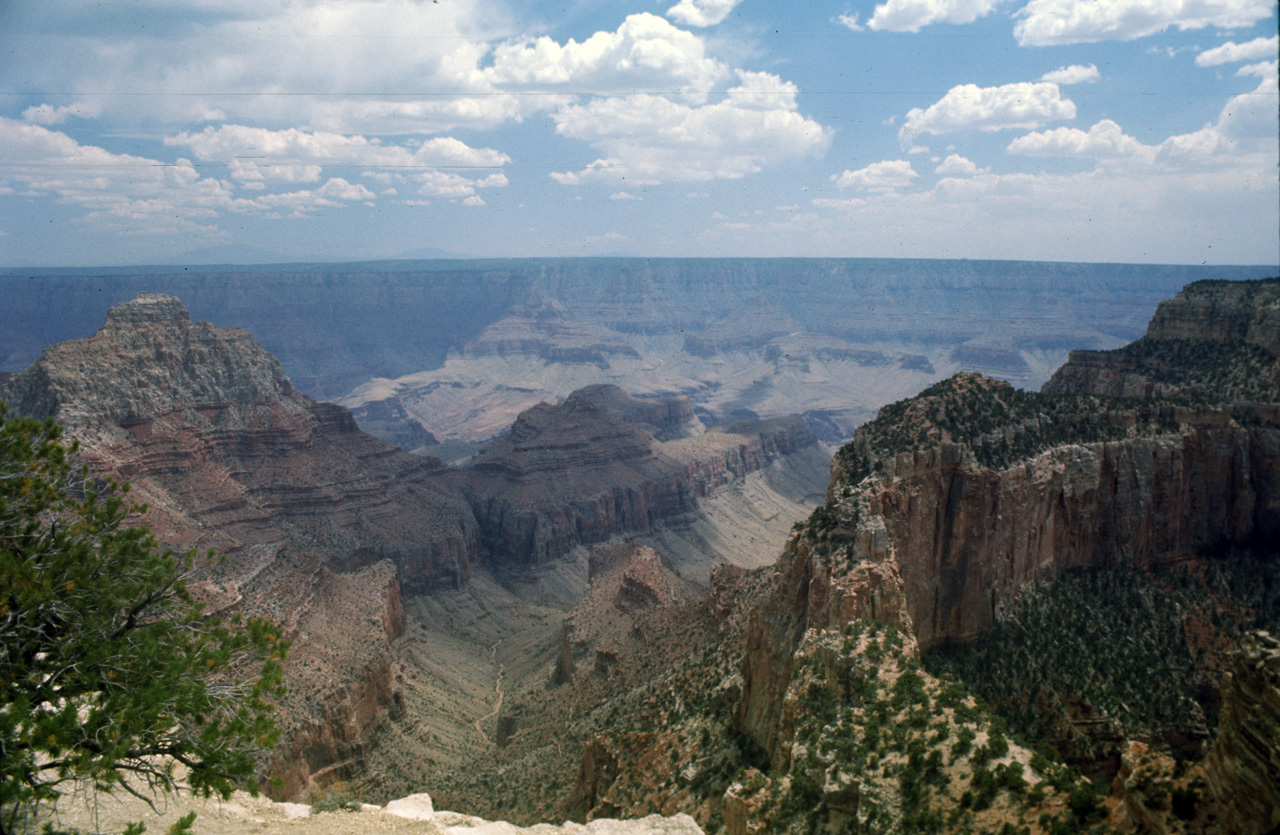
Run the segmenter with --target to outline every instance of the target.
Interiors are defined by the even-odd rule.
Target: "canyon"
[[[417,596],[468,591],[480,575],[507,579],[518,587],[543,572],[572,579],[585,545],[624,535],[681,536],[666,526],[697,528],[699,501],[722,502],[749,480],[765,493],[770,470],[790,472],[793,484],[812,480],[827,455],[798,420],[749,421],[705,428],[686,399],[639,401],[607,385],[586,390],[558,405],[542,404],[521,415],[510,432],[459,470],[362,433],[346,409],[316,402],[292,387],[279,362],[243,331],[192,321],[181,302],[170,296],[146,294],[112,308],[95,336],[51,345],[31,367],[8,380],[0,394],[14,413],[59,420],[94,475],[131,483],[130,499],[147,508],[140,518],[166,546],[220,554],[204,563],[195,588],[212,610],[260,615],[281,623],[294,645],[287,667],[292,686],[280,716],[285,738],[270,768],[288,794],[359,767],[366,741],[380,721],[398,715],[398,640],[405,630],[406,604]],[[735,559],[762,562],[784,537],[785,519],[753,532],[758,541]],[[690,546],[684,568],[696,578],[724,555]]]
[[[1219,621],[1249,614],[1218,585],[1180,610],[1202,686],[1222,709],[1216,739],[1127,732],[1100,701],[1066,720],[1113,735],[1114,763],[1076,761],[1090,776],[1044,759],[1054,740],[1012,740],[1000,712],[924,662],[953,646],[976,644],[1070,577],[1117,571],[1168,585],[1176,568],[1191,578],[1219,577],[1235,554],[1248,553],[1270,589],[1280,518],[1280,281],[1195,281],[1157,307],[1144,335],[1121,347],[1135,300],[1099,302],[1112,318],[1067,356],[1052,327],[1014,349],[972,336],[963,306],[917,354],[900,335],[921,324],[888,314],[876,327],[900,330],[880,343],[856,315],[842,332],[812,298],[780,301],[762,295],[772,264],[753,265],[740,298],[727,298],[728,277],[710,269],[705,304],[725,303],[726,315],[670,304],[681,273],[625,263],[622,300],[581,290],[592,265],[542,265],[536,281],[504,264],[483,274],[490,296],[425,371],[366,379],[335,405],[312,401],[247,332],[194,322],[177,298],[149,293],[110,308],[97,335],[50,346],[31,367],[0,382],[0,395],[16,412],[59,419],[96,475],[131,481],[147,522],[173,548],[218,549],[226,561],[204,565],[195,589],[214,609],[270,616],[294,639],[282,745],[267,766],[291,796],[342,783],[379,802],[427,788],[449,807],[519,822],[689,814],[710,831],[1062,831],[1106,821],[1124,831],[1259,833],[1280,822],[1258,787],[1280,783],[1274,756],[1277,691],[1275,639],[1255,630],[1238,642]],[[884,385],[818,402],[802,392],[831,386],[837,364],[883,375]],[[902,388],[911,396],[886,405],[835,454],[816,435],[843,437],[876,400]],[[962,266],[949,275],[988,301],[995,280]],[[1045,288],[1038,289],[1049,318],[1083,302]],[[616,386],[631,362],[651,366],[636,390]],[[362,432],[359,421],[401,438],[416,454]],[[808,263],[796,291],[826,286]],[[901,263],[868,269],[886,287]],[[1174,763],[1177,745],[1196,749],[1194,764]],[[337,391],[369,370],[328,378]],[[969,361],[1004,379],[956,369]]]

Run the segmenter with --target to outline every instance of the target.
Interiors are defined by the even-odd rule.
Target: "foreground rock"
[[[60,828],[72,831],[122,831],[127,822],[143,822],[149,831],[163,831],[186,813],[197,812],[193,835],[357,835],[385,832],[419,835],[643,835],[654,832],[666,835],[701,835],[702,830],[687,814],[668,817],[654,815],[634,820],[602,819],[584,825],[570,822],[519,827],[503,821],[491,821],[454,812],[433,810],[429,795],[422,793],[387,803],[385,807],[361,805],[360,810],[316,813],[306,804],[274,802],[238,791],[227,801],[203,799],[184,794],[158,798],[156,812],[139,799],[125,795],[115,796],[91,795],[86,799],[74,794],[61,800],[51,816]]]

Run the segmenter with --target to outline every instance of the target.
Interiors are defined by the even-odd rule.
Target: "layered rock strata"
[[[1218,807],[1223,830],[1232,835],[1263,835],[1280,829],[1280,641],[1265,632],[1254,632],[1244,637],[1232,668],[1222,683],[1222,709],[1217,740],[1207,759],[1204,771],[1209,793]]]
[[[283,624],[295,644],[287,672],[292,691],[281,721],[287,734],[272,767],[291,792],[317,776],[358,770],[365,740],[381,715],[396,708],[392,643],[401,631],[400,596],[466,584],[479,560],[495,568],[535,569],[585,544],[653,527],[672,515],[696,511],[697,500],[792,451],[817,443],[797,420],[750,423],[704,431],[686,399],[639,401],[612,387],[597,387],[560,405],[533,408],[469,470],[452,469],[431,458],[412,455],[362,432],[345,409],[313,401],[293,388],[276,360],[244,332],[191,321],[181,301],[147,293],[112,309],[97,335],[52,346],[34,366],[8,380],[0,394],[16,413],[59,420],[95,474],[132,483],[132,498],[149,506],[142,518],[167,546],[219,550],[226,561],[207,566],[196,588],[214,610],[259,614]],[[647,590],[641,582],[631,589],[638,602]]]
[[[596,401],[615,406],[625,395],[611,387],[598,387],[571,395],[562,405],[541,404],[521,414],[509,432],[475,457],[464,488],[484,539],[483,546],[498,566],[537,569],[580,545],[601,542],[620,532],[648,532],[665,519],[696,510],[698,500],[781,457],[817,443],[799,419],[779,419],[719,426],[695,436],[662,442],[643,429],[619,418]],[[673,409],[679,421],[679,400],[675,406],[660,406],[662,422],[670,426]],[[652,413],[640,413],[641,424],[651,426]]]
[[[291,793],[322,771],[358,760],[363,738],[394,703],[392,642],[402,631],[399,575],[413,578],[412,586],[466,582],[480,539],[465,503],[440,488],[440,462],[409,455],[358,430],[346,410],[312,401],[292,388],[276,360],[243,332],[191,321],[180,301],[146,293],[133,302],[114,307],[96,336],[49,347],[35,365],[14,377],[0,393],[16,413],[57,419],[81,445],[81,454],[95,475],[132,483],[131,499],[150,506],[142,518],[164,544],[181,549],[217,548],[225,561],[206,565],[192,588],[216,611],[237,611],[266,617],[282,625],[294,645],[285,670],[291,686],[280,717],[284,740],[270,766]]]

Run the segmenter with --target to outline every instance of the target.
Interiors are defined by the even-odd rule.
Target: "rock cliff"
[[[640,401],[611,386],[596,386],[574,394],[558,405],[541,404],[522,413],[509,432],[475,457],[464,486],[481,530],[484,548],[501,567],[537,568],[565,554],[578,545],[600,542],[615,534],[647,532],[664,519],[694,511],[699,500],[779,458],[817,444],[799,419],[737,422],[692,435],[688,427],[701,428],[689,411],[687,399]],[[663,436],[677,435],[674,440],[659,441],[653,432]]]
[[[1221,811],[1223,830],[1231,835],[1263,835],[1280,828],[1280,642],[1265,632],[1255,632],[1245,637],[1235,659],[1234,668],[1225,676],[1222,686],[1223,704],[1217,739],[1204,768],[1210,794]]]
[[[1254,282],[1200,281],[1187,286],[1179,295],[1159,305],[1143,338],[1115,351],[1071,351],[1067,361],[1044,386],[1042,392],[1052,394],[1087,393],[1112,396],[1205,395],[1235,399],[1264,400],[1280,383],[1280,278]]]
[[[1068,569],[1125,564],[1141,569],[1237,544],[1276,542],[1280,527],[1280,388],[1266,375],[1245,379],[1249,403],[1229,398],[1240,387],[1178,387],[1173,381],[1242,380],[1231,368],[1212,367],[1165,365],[1160,371],[1168,388],[1129,386],[1144,394],[1163,391],[1169,396],[1117,400],[1112,378],[1085,370],[1058,374],[1042,394],[1027,393],[975,374],[959,374],[908,400],[888,406],[835,456],[827,503],[796,529],[773,573],[773,590],[752,614],[747,633],[742,693],[735,720],[779,769],[790,766],[794,718],[786,693],[797,673],[798,648],[854,619],[873,618],[913,636],[920,650],[978,635],[993,626],[1011,600],[1032,584],[1047,583]],[[1240,349],[1274,363],[1276,281],[1192,287],[1158,313],[1146,338],[1152,342],[1223,343],[1227,355]],[[1245,769],[1268,775],[1265,753]],[[1223,774],[1239,768],[1240,757],[1230,753]],[[1248,731],[1240,745],[1259,747]]]
[[[922,651],[947,641],[969,639],[991,627],[1010,600],[1031,583],[1048,581],[1066,569],[1122,562],[1141,567],[1188,556],[1205,547],[1277,537],[1280,528],[1280,410],[1114,403],[1091,398],[1042,404],[1038,395],[1019,395],[1004,383],[965,374],[936,386],[862,430],[835,459],[829,500],[795,536],[777,565],[775,590],[749,634],[741,722],[772,753],[792,654],[807,630],[830,628],[858,618],[875,618],[914,635]],[[962,442],[961,426],[981,426],[984,419],[991,425]]]
[[[334,567],[352,571],[386,557],[397,563],[410,589],[465,582],[478,550],[479,534],[466,506],[444,483],[445,467],[433,459],[409,455],[362,432],[344,409],[315,402],[293,389],[276,360],[243,331],[219,329],[206,322],[192,323],[182,303],[170,297],[147,294],[112,309],[103,328],[90,339],[71,340],[48,348],[36,364],[13,378],[0,394],[18,413],[57,419],[80,442],[93,469],[129,481],[152,508],[147,518],[169,543],[182,547],[216,547],[233,558],[250,545],[272,544],[319,553]]]

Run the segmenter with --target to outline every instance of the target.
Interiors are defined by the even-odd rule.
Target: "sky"
[[[81,266],[431,257],[662,256],[906,257],[1199,264],[1280,264],[1276,2],[1272,0],[904,0],[783,3],[760,0],[333,0],[3,0],[0,4],[0,266]]]

